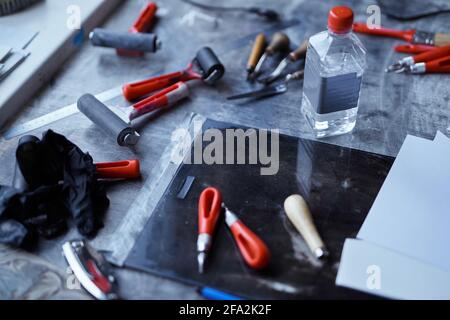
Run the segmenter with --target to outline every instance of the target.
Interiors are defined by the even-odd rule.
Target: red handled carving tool
[[[450,73],[450,55],[445,57],[427,62],[423,62],[417,63],[413,65],[405,67],[405,72],[416,74],[433,73]]]
[[[95,163],[97,175],[100,177],[98,178],[107,179],[135,179],[140,177],[140,164],[139,160],[124,160],[123,161],[100,163]]]
[[[222,205],[225,211],[225,220],[233,235],[241,254],[248,266],[254,269],[261,269],[267,266],[270,260],[270,254],[268,249],[264,242],[254,233],[231,211],[223,203]]]
[[[446,46],[438,47],[432,50],[424,52],[414,56],[409,56],[404,58],[393,64],[386,69],[386,72],[402,72],[406,71],[407,67],[411,66],[418,63],[427,62],[442,58],[450,55],[450,45]]]
[[[418,44],[422,44],[436,46],[441,46],[450,45],[450,35],[442,33],[436,33],[421,31],[413,29],[403,30],[399,30],[384,28],[370,28],[364,23],[353,23],[353,31],[358,33],[362,33],[379,36],[390,37],[400,39],[411,43]]]
[[[201,80],[207,84],[212,85],[224,75],[225,69],[223,65],[219,60],[214,52],[208,47],[203,47],[197,52],[196,56],[186,69],[184,70],[152,78],[146,80],[124,85],[123,88],[123,95],[127,100],[132,101],[145,96],[155,91],[163,89],[180,81],[185,82],[192,80]]]
[[[141,12],[138,18],[134,23],[132,27],[128,31],[131,33],[142,33],[149,32],[155,20],[158,7],[155,2],[150,2]],[[141,51],[135,51],[118,48],[116,53],[121,56],[138,57],[142,56],[144,53]]]
[[[222,196],[219,190],[215,188],[209,187],[202,192],[199,200],[198,217],[198,237],[197,244],[199,273],[203,273],[205,261],[208,253],[211,249],[213,236],[221,210],[222,200]]]
[[[398,45],[393,48],[397,52],[402,53],[415,54],[419,54],[425,52],[430,51],[436,48],[435,46],[425,45],[421,45],[415,44],[417,45],[411,44],[407,44],[403,45]]]

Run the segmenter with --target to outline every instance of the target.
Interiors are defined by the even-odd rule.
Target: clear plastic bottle
[[[356,122],[361,84],[366,62],[365,58],[366,50],[356,35],[352,32],[353,12],[350,8],[341,6],[332,8],[329,14],[327,31],[320,32],[309,39],[309,44],[306,58],[302,105],[302,112],[318,138],[346,133],[352,131],[355,126]]]

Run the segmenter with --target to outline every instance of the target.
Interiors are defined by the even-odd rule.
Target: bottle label
[[[308,98],[316,113],[320,114],[324,114],[352,109],[358,106],[359,95],[362,79],[356,72],[340,75],[328,77],[322,77],[307,63],[305,67],[304,88],[304,93]]]

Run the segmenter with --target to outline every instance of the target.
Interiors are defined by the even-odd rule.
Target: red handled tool
[[[450,73],[450,55],[445,57],[427,62],[422,62],[406,67],[405,70],[407,72],[416,74],[431,73]]]
[[[141,12],[138,18],[133,25],[128,31],[132,33],[142,33],[149,32],[152,25],[153,25],[158,7],[155,2],[150,2]],[[116,53],[121,56],[136,57],[144,56],[144,52],[140,51],[135,51],[118,48]]]
[[[402,53],[415,54],[419,54],[425,52],[430,51],[436,48],[435,46],[425,45],[421,45],[415,44],[417,45],[411,44],[407,44],[403,45],[398,45],[393,48],[397,52]]]
[[[192,80],[202,80],[206,83],[212,85],[224,75],[225,69],[223,65],[212,50],[208,47],[202,47],[197,53],[193,61],[188,65],[187,69],[180,71],[152,78],[146,80],[124,85],[123,88],[123,92],[124,96],[127,100],[132,101],[147,95],[155,91],[163,89],[180,81],[185,82]]]
[[[203,191],[199,199],[198,218],[198,223],[199,223],[197,244],[199,273],[203,273],[204,269],[204,266],[207,255],[211,248],[213,236],[221,210],[222,196],[219,190],[215,188],[209,187]]]
[[[264,242],[254,233],[231,211],[223,204],[222,205],[225,211],[225,220],[232,233],[240,251],[247,265],[254,269],[261,269],[267,266],[270,260],[270,254],[268,249]]]
[[[407,71],[407,68],[413,65],[418,63],[427,62],[442,58],[450,55],[450,45],[446,46],[438,47],[432,50],[424,52],[414,56],[409,56],[404,58],[393,64],[386,69],[386,72],[394,71],[398,73],[398,72],[402,72]]]
[[[125,160],[123,161],[113,162],[99,163],[95,164],[97,173],[100,178],[107,179],[134,179],[140,177],[140,164],[139,160]]]

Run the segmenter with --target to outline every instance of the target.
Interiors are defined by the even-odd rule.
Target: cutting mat
[[[393,162],[393,158],[323,143],[280,135],[280,164],[278,174],[270,176],[260,176],[260,165],[194,165],[182,164],[173,180],[150,218],[125,262],[126,266],[154,273],[195,285],[207,285],[248,298],[264,299],[323,298],[352,298],[366,297],[360,294],[334,285],[340,255],[345,238],[355,236],[365,217]],[[215,238],[212,253],[207,261],[206,274],[197,274],[196,253],[197,221],[197,204],[200,193],[207,186],[219,187],[228,207],[237,213],[241,219],[267,243],[272,255],[271,263],[267,269],[261,272],[251,271],[243,262],[229,232],[221,220]],[[302,238],[286,218],[282,206],[285,198],[294,193],[301,193],[309,204],[319,230],[332,255],[326,263],[321,263],[314,259]],[[195,176],[195,182],[184,201],[176,196],[187,176]],[[235,128],[235,126],[207,120],[203,128]]]

